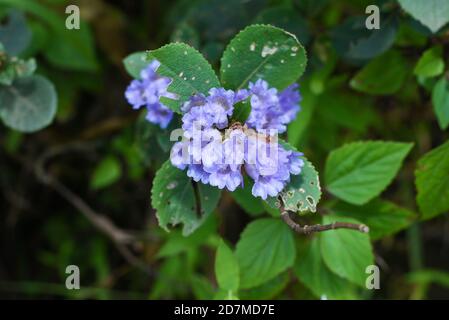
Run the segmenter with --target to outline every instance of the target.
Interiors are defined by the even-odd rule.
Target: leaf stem
[[[338,229],[350,229],[359,231],[363,233],[369,233],[369,227],[363,224],[358,224],[342,222],[335,222],[331,224],[323,225],[319,224],[311,225],[306,225],[302,226],[297,223],[290,218],[289,212],[281,208],[281,217],[283,220],[291,229],[300,234],[310,234],[315,232],[319,232]]]

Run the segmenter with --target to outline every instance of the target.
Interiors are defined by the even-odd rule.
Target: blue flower
[[[280,93],[274,88],[270,88],[267,82],[259,79],[255,84],[251,83],[248,90],[240,90],[236,92],[222,88],[214,88],[210,89],[207,96],[201,94],[195,95],[182,105],[181,110],[184,114],[182,118],[183,141],[175,143],[172,149],[170,158],[173,165],[181,170],[187,168],[187,175],[196,181],[232,191],[243,184],[243,172],[255,181],[251,192],[255,196],[264,199],[278,195],[289,181],[291,174],[299,174],[304,166],[301,153],[284,149],[272,134],[275,130],[285,131],[287,123],[295,117],[298,110],[300,97],[296,85],[292,85]],[[249,98],[252,107],[252,111],[245,125],[235,123],[226,130],[233,112],[235,104]]]
[[[246,162],[244,166],[245,170],[250,177],[255,181],[252,190],[252,194],[265,200],[268,196],[273,197],[278,195],[290,180],[290,175],[300,173],[305,162],[300,157],[302,154],[298,152],[294,152],[290,150],[286,150],[280,145],[276,141],[272,142],[262,135],[258,134],[257,136],[250,136],[248,140],[248,149],[246,157]]]
[[[296,82],[288,87],[283,91],[279,95],[280,115],[282,123],[289,123],[295,119],[297,114],[300,109],[299,103],[302,99],[298,90],[299,86]]]
[[[249,84],[251,111],[246,123],[250,127],[260,131],[270,129],[274,129],[281,133],[286,131],[286,125],[294,119],[299,109],[299,105],[300,97],[297,84],[293,84],[280,93],[274,88],[270,88],[266,81],[260,79],[255,82]]]
[[[166,128],[170,122],[173,116],[173,112],[159,101],[160,97],[173,97],[173,95],[166,91],[171,81],[169,78],[159,76],[156,71],[160,64],[157,60],[153,60],[149,65],[140,72],[140,79],[131,81],[125,92],[125,96],[129,104],[131,104],[134,109],[139,109],[143,106],[146,106],[148,112],[146,118],[150,122],[160,125],[161,128]]]

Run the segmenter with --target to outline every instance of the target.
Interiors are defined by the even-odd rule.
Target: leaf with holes
[[[224,87],[232,89],[239,89],[247,87],[249,82],[254,82],[260,79],[267,81],[270,85],[278,89],[282,89],[295,82],[301,76],[305,69],[307,60],[305,50],[294,35],[279,28],[267,25],[253,25],[246,28],[234,37],[226,48],[221,61],[220,75]]]
[[[206,94],[211,88],[220,86],[217,76],[208,62],[197,50],[183,43],[172,43],[147,53],[147,60],[151,61],[156,58],[161,64],[156,72],[163,76],[168,77],[172,80],[167,91],[177,96],[175,97],[161,97],[160,101],[175,112],[180,113],[180,108],[183,102],[187,101],[193,95],[201,93]]]
[[[332,194],[352,204],[361,205],[369,201],[380,194],[391,182],[401,167],[402,162],[413,146],[413,143],[386,142],[384,141],[365,141],[347,144],[331,152],[326,162],[325,169],[325,175],[326,187]]]
[[[290,181],[284,189],[280,193],[278,197],[270,197],[267,201],[270,206],[274,208],[280,208],[279,197],[282,202],[285,210],[296,212],[300,214],[308,212],[316,212],[316,208],[321,196],[321,190],[318,172],[317,172],[312,164],[304,157],[300,157],[304,162],[304,166],[300,174],[296,175],[291,175]],[[280,143],[285,149],[295,151],[297,150],[284,141],[280,141]]]
[[[0,86],[0,116],[6,125],[16,130],[24,132],[33,132],[41,129],[49,125],[52,121],[56,113],[57,105],[57,95],[53,84],[45,78],[37,75],[16,79],[11,86]]]
[[[258,286],[278,275],[293,265],[296,253],[294,244],[294,240],[292,232],[286,224],[280,219],[269,218],[267,219],[261,219],[251,222],[245,229],[242,234],[236,248],[236,254],[240,270],[240,288],[246,289]]]
[[[321,196],[321,191],[318,173],[313,166],[307,159],[303,158],[304,162],[304,166],[300,174],[291,176],[291,181],[280,194],[285,209],[289,211],[301,213],[310,212],[316,212],[316,208]]]
[[[167,160],[157,172],[153,181],[153,185],[151,195],[152,206],[156,209],[156,214],[158,219],[159,225],[167,231],[169,223],[174,226],[178,224],[183,224],[183,235],[189,235],[198,228],[215,208],[218,202],[220,195],[220,190],[211,186],[193,182],[183,171],[176,168],[171,165],[170,160]]]

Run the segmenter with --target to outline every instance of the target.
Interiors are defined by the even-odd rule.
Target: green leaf
[[[79,30],[69,30],[63,27],[53,30],[54,33],[45,50],[44,49],[44,54],[50,63],[62,68],[80,71],[98,71],[98,62],[96,57],[93,36],[89,26],[81,21]],[[63,19],[57,19],[61,21],[61,26],[64,24]]]
[[[240,290],[239,293],[239,297],[244,300],[267,300],[272,299],[279,295],[285,288],[288,284],[290,279],[288,272],[284,272],[266,282],[256,287],[248,289]]]
[[[279,197],[282,201],[284,208],[289,211],[301,213],[308,212],[316,212],[316,208],[321,196],[321,188],[318,173],[312,164],[304,157],[300,157],[304,162],[304,166],[300,174],[291,176],[290,181],[284,189],[280,192],[278,197],[271,197],[267,199],[269,205],[274,208],[280,208]],[[280,140],[280,144],[286,149],[289,150],[298,151],[296,149],[284,141]]]
[[[287,225],[279,219],[268,218],[254,221],[249,224],[242,233],[236,248],[236,254],[240,270],[240,288],[245,289],[255,287],[273,278],[293,265],[295,257],[295,250],[293,234]]]
[[[248,213],[253,216],[256,216],[261,214],[265,211],[262,200],[253,196],[252,191],[253,182],[245,176],[244,187],[242,188],[237,188],[234,192],[230,193],[233,198],[239,205],[241,207]]]
[[[213,295],[215,290],[210,282],[207,277],[194,274],[196,275],[192,275],[191,279],[191,283],[192,289],[196,299],[199,300],[210,300]]]
[[[200,183],[196,184],[188,177],[185,172],[176,168],[171,165],[170,160],[167,160],[157,172],[153,182],[151,198],[153,209],[155,207],[159,225],[167,231],[169,223],[174,226],[178,224],[183,224],[183,235],[186,236],[190,234],[203,224],[206,219],[215,208],[218,202],[220,195],[220,190],[211,186]]]
[[[379,195],[391,182],[397,173],[401,166],[402,162],[411,149],[413,145],[412,143],[407,143],[376,141],[366,141],[347,144],[331,152],[326,162],[325,169],[325,178],[327,190],[336,196],[352,204],[361,205],[369,201]]]
[[[6,18],[6,23],[0,25],[0,41],[5,48],[7,53],[12,56],[16,56],[23,52],[27,47],[31,41],[32,34],[30,30],[27,25],[25,17],[23,13],[17,10],[11,10]]]
[[[275,7],[269,8],[260,13],[256,19],[256,23],[267,24],[272,25],[283,29],[294,34],[299,40],[299,41],[305,45],[309,42],[310,38],[310,33],[307,26],[306,20],[299,14],[294,10],[287,6],[279,6]]]
[[[369,126],[375,123],[379,116],[374,110],[373,106],[372,97],[365,95],[361,95],[350,92],[345,92],[339,88],[340,89],[328,90],[321,94],[317,100],[316,104],[320,106],[316,111],[315,116],[319,116],[321,121],[317,121],[321,127],[325,121],[326,122],[343,127],[355,132],[365,133]]]
[[[141,52],[136,52],[131,54],[126,57],[123,61],[125,68],[129,75],[136,79],[140,78],[140,73],[142,69],[146,67],[149,63],[147,59],[147,52],[143,51]]]
[[[432,100],[434,111],[437,117],[438,123],[442,130],[446,130],[449,126],[449,81],[443,76],[435,85],[432,92]]]
[[[24,132],[33,132],[41,129],[49,125],[52,121],[56,113],[57,103],[57,96],[53,84],[48,80],[42,76],[34,75],[29,77],[19,78],[10,86],[0,86],[0,116],[6,125],[16,130]]]
[[[417,215],[413,212],[405,208],[400,207],[391,202],[379,199],[375,199],[362,206],[356,206],[343,202],[339,202],[331,209],[335,214],[339,216],[349,217],[357,220],[369,227],[369,235],[371,239],[376,240],[395,233],[408,227],[416,219]]]
[[[219,245],[217,249],[215,260],[215,274],[219,287],[222,289],[234,292],[238,290],[240,278],[239,277],[239,266],[236,258],[234,254],[230,248],[222,240]]]
[[[93,37],[89,27],[85,22],[81,21],[79,30],[70,30],[65,27],[65,17],[58,14],[54,11],[41,4],[37,1],[31,0],[1,0],[0,2],[33,14],[46,22],[50,28],[51,38],[43,52],[48,61],[57,66],[69,69],[83,71],[96,71],[98,68],[98,63],[96,58]]]
[[[336,299],[353,298],[351,291],[351,285],[347,281],[331,271],[324,262],[321,253],[321,236],[316,236],[309,240],[305,241],[302,245],[298,247],[298,253],[293,270],[297,278],[318,297],[325,297],[328,299]]]
[[[359,71],[350,81],[350,86],[355,90],[364,93],[375,95],[390,95],[396,93],[402,86],[408,74],[408,67],[404,58],[396,51],[388,51],[388,52],[372,60]]]
[[[299,175],[292,175],[288,184],[281,192],[279,196],[282,200],[285,209],[289,211],[296,212],[300,214],[307,212],[316,212],[316,208],[321,196],[321,188],[318,173],[310,162],[306,158],[302,157],[304,161],[304,167]],[[280,207],[279,200],[275,200],[275,205],[278,209]],[[271,198],[269,202],[270,204],[273,200]]]
[[[201,52],[208,61],[213,65],[218,65],[220,59],[223,53],[224,49],[224,44],[220,42],[213,41],[209,41],[201,48]]]
[[[156,58],[161,64],[157,71],[160,75],[168,77],[173,80],[166,91],[177,95],[177,100],[170,99],[164,96],[159,100],[174,111],[180,114],[180,108],[183,102],[187,101],[192,95],[200,93],[206,94],[211,88],[221,86],[211,66],[197,50],[185,44],[179,43],[172,43],[147,53],[147,60],[151,61]]]
[[[102,160],[96,167],[91,178],[90,184],[91,188],[96,190],[101,189],[107,187],[111,185],[120,179],[122,172],[120,161],[116,157],[112,156],[108,156]]]
[[[415,180],[417,191],[417,202],[422,213],[422,219],[428,219],[434,217],[449,210],[449,140],[442,145],[434,149],[419,159],[415,173]]]
[[[214,296],[213,299],[216,300],[239,300],[239,298],[230,290],[224,290],[220,289]]]
[[[426,78],[433,77],[437,76],[443,73],[445,64],[442,56],[443,50],[442,46],[436,46],[429,49],[424,52],[418,61],[415,67],[414,71],[414,75]]]
[[[164,258],[176,255],[178,255],[183,252],[187,252],[189,250],[194,249],[203,244],[207,244],[211,237],[214,236],[217,231],[217,220],[214,215],[210,215],[206,220],[201,226],[188,236],[183,236],[181,231],[175,230],[170,233],[166,242],[162,245],[157,254],[157,258]]]
[[[176,28],[173,32],[171,36],[171,42],[178,42],[185,43],[195,48],[198,48],[199,46],[200,41],[198,32],[184,21],[183,20]]]
[[[449,22],[449,2],[445,0],[428,0],[424,1],[420,0],[398,0],[403,9],[407,12],[413,17],[429,28],[434,34],[442,27]]]
[[[368,234],[362,233],[357,231],[345,229],[338,229],[324,232],[320,234],[321,242],[321,251],[324,261],[331,271],[344,278],[352,282],[364,287],[367,275],[365,272],[367,266],[374,264],[374,258]],[[327,215],[323,217],[323,224],[330,224],[334,222],[339,221],[355,223],[360,223],[352,219]]]
[[[307,60],[305,50],[298,41],[295,36],[279,28],[267,25],[251,25],[236,35],[231,41],[225,50],[221,62],[220,73],[223,86],[232,89],[238,89],[245,88],[249,82],[254,82],[262,78],[272,86],[278,89],[282,89],[295,82],[301,76],[305,69]]]
[[[239,102],[234,106],[234,110],[232,115],[232,119],[241,123],[245,123],[249,116],[251,112],[251,105],[249,99],[247,99],[247,100]]]
[[[371,59],[387,51],[394,43],[398,30],[398,18],[394,15],[386,16],[381,14],[380,21],[380,28],[371,30],[367,29],[365,24],[367,16],[357,16],[348,18],[344,23],[336,27],[332,32],[332,43],[335,48],[338,55],[350,61],[357,62]]]

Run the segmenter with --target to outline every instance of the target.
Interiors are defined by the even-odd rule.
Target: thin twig
[[[342,229],[350,229],[359,231],[365,233],[369,232],[368,226],[362,224],[358,224],[342,222],[335,222],[331,224],[323,225],[319,224],[302,226],[292,220],[290,216],[288,211],[282,210],[281,217],[286,224],[292,229],[296,232],[302,234],[310,234],[314,232],[320,232],[329,230]]]
[[[96,228],[111,239],[122,256],[128,263],[140,269],[149,275],[154,275],[154,272],[141,260],[133,254],[127,245],[135,245],[139,243],[138,237],[130,232],[120,229],[107,217],[93,210],[82,198],[77,195],[53,176],[47,173],[45,166],[46,162],[51,158],[60,154],[75,150],[85,150],[93,147],[82,143],[73,143],[75,144],[55,147],[44,153],[34,165],[34,171],[35,175],[40,182],[50,187],[82,213]]]

